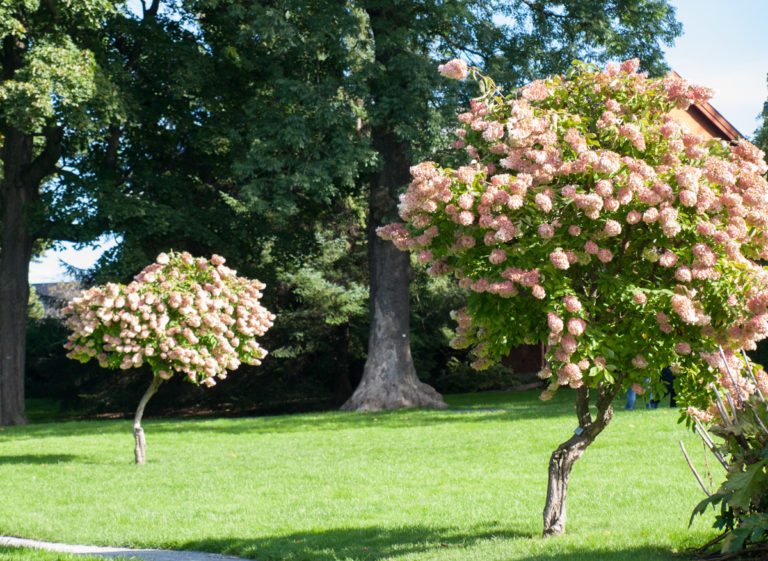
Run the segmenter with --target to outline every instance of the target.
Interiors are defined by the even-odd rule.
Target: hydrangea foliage
[[[451,170],[426,161],[410,169],[413,179],[398,207],[403,223],[388,224],[377,232],[401,249],[413,251],[434,275],[454,275],[460,285],[472,290],[466,308],[454,313],[458,324],[455,346],[473,348],[476,369],[490,366],[521,343],[545,342],[547,366],[539,375],[552,381],[541,397],[550,398],[558,387],[622,383],[625,388],[649,378],[657,384],[661,368],[669,364],[678,373],[683,402],[708,404],[703,388],[716,379],[724,365],[717,348],[722,344],[729,358],[737,348],[751,349],[768,334],[768,275],[758,260],[768,258],[768,187],[764,154],[746,140],[731,143],[694,134],[669,113],[709,99],[711,90],[690,85],[675,74],[656,80],[637,72],[637,59],[600,68],[576,62],[566,75],[536,81],[505,97],[487,76],[469,70],[483,92],[459,118],[455,149],[466,152],[466,165]],[[446,76],[461,78],[460,63],[449,63],[442,68]]]
[[[95,358],[102,367],[128,369],[148,364],[160,379],[169,379],[176,372],[182,373],[191,382],[210,386],[243,363],[258,365],[268,352],[255,341],[272,326],[274,315],[260,305],[262,282],[237,276],[235,271],[224,265],[225,258],[215,255],[210,259],[193,257],[188,252],[178,253],[161,254],[128,285],[110,283],[85,290],[64,309],[71,332],[67,345],[69,357],[84,362]]]

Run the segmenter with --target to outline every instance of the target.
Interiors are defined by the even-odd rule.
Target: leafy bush
[[[688,411],[701,431],[701,422],[712,422],[709,430],[724,441],[714,450],[721,459],[727,459],[727,477],[718,490],[699,503],[692,513],[691,520],[697,515],[703,515],[710,505],[720,507],[713,526],[722,531],[721,535],[701,550],[719,543],[723,558],[731,558],[737,553],[765,559],[768,554],[768,408],[764,396],[768,395],[768,377],[762,369],[757,369],[747,378],[729,371],[720,380],[726,391],[725,402],[717,392],[709,411],[700,411],[690,407]]]

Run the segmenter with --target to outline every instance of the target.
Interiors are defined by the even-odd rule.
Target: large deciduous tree
[[[89,211],[83,199],[82,184],[72,170],[63,170],[60,164],[79,153],[90,138],[99,134],[99,116],[119,112],[107,80],[97,63],[95,53],[101,49],[101,29],[112,6],[108,0],[59,1],[9,0],[0,5],[0,195],[0,386],[0,425],[25,424],[24,395],[25,318],[28,298],[28,267],[36,240],[78,238],[86,224]],[[74,176],[69,189],[60,188],[63,174]]]
[[[265,249],[285,264],[301,268],[303,255],[312,251],[316,223],[331,220],[340,197],[367,186],[371,291],[369,351],[363,379],[345,409],[374,409],[443,404],[439,395],[418,380],[410,354],[408,313],[410,262],[375,237],[375,228],[393,218],[398,192],[408,182],[408,167],[425,154],[447,147],[446,126],[458,98],[467,95],[460,87],[449,87],[425,71],[436,59],[462,53],[501,76],[505,83],[518,85],[537,73],[563,71],[573,58],[602,59],[608,56],[640,56],[646,68],[657,71],[663,66],[660,47],[680,32],[666,1],[505,1],[397,2],[373,0],[254,1],[189,0],[172,2],[153,0],[140,17],[128,18],[125,32],[113,34],[127,82],[134,83],[132,120],[123,127],[113,127],[115,177],[133,204],[113,209],[113,221],[126,240],[114,256],[137,264],[170,245],[193,241],[195,253],[223,252],[222,244],[233,243],[242,248],[229,259],[239,265],[255,262]],[[261,247],[245,248],[247,240],[263,240]],[[225,199],[238,213],[227,211]]]
[[[646,384],[663,394],[659,371],[668,364],[677,377],[678,402],[694,407],[707,407],[711,389],[739,349],[753,349],[768,333],[768,270],[759,263],[768,256],[768,186],[764,153],[744,139],[734,145],[687,132],[669,113],[710,97],[708,89],[689,85],[672,73],[662,80],[636,73],[639,61],[635,59],[603,70],[579,62],[564,76],[535,81],[504,98],[487,78],[480,78],[484,93],[461,115],[455,147],[466,153],[465,165],[450,170],[426,161],[412,168],[413,179],[398,209],[409,227],[394,222],[378,231],[399,248],[413,250],[435,275],[450,274],[473,292],[465,308],[457,312],[457,347],[472,347],[478,370],[500,361],[516,345],[529,342],[546,343],[547,365],[539,375],[550,382],[541,399],[548,400],[559,387],[571,387],[574,393],[578,425],[573,435],[554,451],[549,462],[549,482],[544,517],[544,535],[565,532],[567,484],[573,465],[611,420],[613,398],[630,387],[641,392]],[[453,61],[442,68],[449,77],[463,78],[468,70],[462,61]],[[596,411],[590,410],[590,394],[596,394]]]
[[[575,57],[599,60],[619,55],[639,56],[647,68],[658,72],[664,68],[659,43],[669,43],[680,31],[672,9],[663,1],[638,2],[612,1],[593,2],[520,0],[511,2],[392,2],[377,0],[359,1],[368,18],[369,35],[373,45],[373,63],[367,67],[368,94],[366,98],[367,128],[380,162],[369,183],[369,247],[371,278],[371,322],[367,362],[360,385],[342,408],[350,410],[371,410],[409,406],[445,406],[434,390],[418,380],[410,354],[407,306],[410,269],[410,260],[376,238],[374,231],[393,217],[400,188],[409,181],[408,167],[414,160],[444,142],[445,118],[456,98],[435,80],[435,74],[428,71],[436,57],[462,53],[500,74],[505,83],[516,85],[542,72],[562,72]]]
[[[110,26],[111,60],[128,112],[128,120],[110,128],[115,133],[101,155],[94,151],[85,163],[93,175],[113,178],[113,187],[104,187],[131,204],[102,204],[123,243],[103,257],[95,274],[100,280],[128,279],[151,255],[174,248],[200,253],[226,253],[230,262],[245,274],[255,271],[272,288],[265,297],[279,316],[271,335],[277,355],[283,358],[337,349],[343,371],[350,340],[346,311],[329,313],[308,304],[319,292],[352,289],[349,301],[366,300],[367,273],[363,265],[354,279],[339,268],[324,271],[323,259],[348,263],[327,246],[343,243],[344,231],[358,229],[358,208],[361,191],[357,179],[372,158],[368,140],[360,132],[360,100],[364,93],[357,68],[367,53],[360,12],[337,0],[262,2],[189,0],[146,2],[143,11],[125,13]],[[345,372],[337,384],[344,401],[351,391]],[[339,299],[327,293],[322,306],[328,308]],[[354,243],[354,232],[345,237]],[[323,328],[321,318],[331,322]]]

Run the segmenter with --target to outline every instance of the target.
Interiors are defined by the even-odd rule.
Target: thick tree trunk
[[[33,213],[33,205],[38,200],[41,183],[54,172],[61,153],[62,128],[56,127],[44,127],[43,132],[45,143],[41,151],[36,152],[32,136],[8,125],[2,147],[2,179],[0,183],[0,207],[2,214],[0,229],[0,425],[26,424],[24,405],[24,384],[26,337],[26,315],[29,295],[28,272],[34,243],[39,236],[30,220]]]
[[[26,424],[24,401],[24,383],[26,338],[26,315],[29,295],[28,274],[28,267],[32,251],[32,240],[23,230],[14,228],[13,219],[9,219],[18,200],[11,202],[7,196],[0,199],[0,206],[3,210],[2,229],[0,238],[0,425],[15,425]]]
[[[543,536],[564,535],[566,524],[566,501],[568,481],[574,464],[610,421],[613,415],[612,402],[622,387],[620,380],[609,387],[602,386],[598,388],[597,417],[592,419],[589,409],[589,389],[586,387],[578,388],[576,406],[579,425],[572,437],[562,444],[553,452],[549,463],[547,496],[543,516]]]
[[[141,422],[146,405],[150,399],[157,391],[163,380],[160,376],[155,375],[150,385],[141,399],[134,417],[133,431],[135,440],[135,464],[146,464],[146,441],[143,429],[141,426]]]
[[[373,177],[370,189],[368,234],[370,269],[370,328],[367,358],[361,382],[349,400],[342,406],[342,410],[378,410],[407,407],[447,407],[442,398],[431,386],[418,381],[410,350],[409,317],[409,286],[411,273],[409,255],[400,251],[390,242],[381,240],[376,234],[376,228],[393,219],[395,214],[397,189],[409,181],[409,168],[403,143],[396,140],[392,133],[380,128],[372,128],[372,141],[384,161],[382,169]]]
[[[32,137],[9,127],[3,146],[3,177],[0,183],[0,207],[2,214],[0,229],[0,425],[11,425],[26,424],[24,401],[24,390],[26,317],[29,294],[28,273],[34,240],[25,223],[25,206],[37,197],[37,189],[24,183],[24,167],[32,160]]]
[[[24,401],[24,384],[26,341],[26,317],[29,293],[28,275],[33,246],[39,235],[33,224],[34,204],[38,199],[42,182],[54,173],[61,154],[62,128],[55,125],[40,127],[35,136],[45,138],[40,150],[36,147],[34,135],[14,127],[6,118],[0,138],[2,142],[2,169],[0,173],[0,288],[0,425],[26,424]],[[24,65],[24,56],[30,44],[12,35],[7,35],[0,46],[0,82],[13,79],[16,71]]]
[[[440,395],[430,386],[418,381],[410,350],[409,327],[409,295],[408,290],[410,269],[408,255],[396,249],[393,244],[378,239],[374,234],[368,242],[372,245],[371,272],[371,324],[367,358],[361,382],[349,400],[342,407],[343,411],[366,410],[371,411],[407,407],[447,407]]]
[[[373,2],[366,9],[374,39],[377,69],[369,83],[372,100],[371,107],[376,114],[370,130],[372,143],[382,162],[381,167],[370,179],[368,232],[370,271],[370,329],[367,359],[360,384],[347,402],[342,406],[342,410],[378,410],[403,407],[447,407],[440,395],[431,387],[418,380],[410,351],[409,320],[409,286],[411,273],[409,256],[395,248],[391,242],[383,242],[376,234],[377,228],[397,218],[396,211],[398,190],[410,181],[409,164],[406,154],[406,143],[394,133],[403,117],[396,106],[392,106],[395,99],[412,100],[413,94],[396,68],[390,68],[391,61],[404,54],[402,40],[398,35],[404,26],[410,24],[401,8],[393,4]]]

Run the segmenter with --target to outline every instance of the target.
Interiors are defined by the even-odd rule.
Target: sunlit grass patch
[[[697,439],[677,422],[678,412],[672,409],[617,411],[613,421],[575,465],[568,496],[568,536],[540,539],[549,455],[576,428],[575,416],[566,391],[549,403],[540,403],[535,392],[448,396],[452,411],[403,410],[378,413],[322,413],[242,419],[146,420],[148,465],[134,466],[130,421],[85,421],[6,427],[0,434],[0,491],[3,497],[0,526],[6,534],[49,540],[90,544],[206,550],[263,560],[392,560],[627,559],[672,559],[681,548],[708,540],[710,520],[698,519],[688,531],[689,513],[702,496],[677,446],[680,438],[698,455]]]

